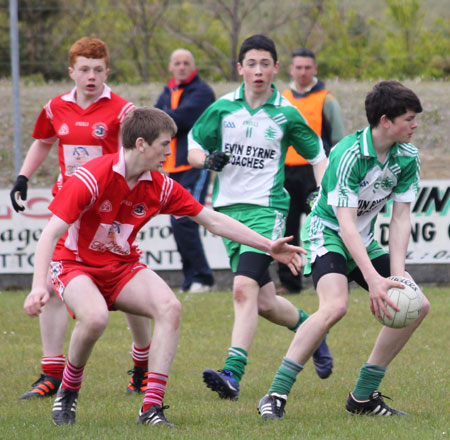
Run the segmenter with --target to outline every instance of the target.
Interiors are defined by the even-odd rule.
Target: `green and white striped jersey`
[[[273,84],[273,94],[265,104],[253,110],[245,100],[243,83],[239,88],[223,97],[208,107],[195,124],[189,134],[189,149],[201,149],[207,152],[220,151],[232,154],[230,160],[221,172],[217,173],[213,191],[212,201],[215,208],[239,204],[250,204],[288,211],[289,205],[289,196],[284,187],[284,164],[287,148],[291,145],[313,165],[324,159],[325,155],[320,137],[316,135],[296,108],[289,103],[277,90]]]
[[[350,207],[357,208],[357,227],[366,246],[373,240],[374,225],[377,215],[390,198],[398,202],[413,202],[417,194],[420,174],[420,163],[418,149],[411,144],[395,143],[389,151],[384,164],[380,163],[372,143],[371,128],[367,127],[341,140],[330,152],[329,162],[322,181],[320,196],[312,211],[311,231],[321,224],[339,232],[339,226],[336,214],[338,207]]]

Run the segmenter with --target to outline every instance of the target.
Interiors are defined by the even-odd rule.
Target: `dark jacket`
[[[196,121],[207,107],[215,101],[215,96],[213,91],[210,86],[197,75],[188,83],[177,86],[184,89],[181,95],[178,107],[175,109],[171,109],[171,94],[173,89],[168,86],[174,82],[170,81],[166,86],[156,102],[155,107],[164,111],[173,118],[178,128],[177,137],[176,166],[188,164],[187,157],[187,136],[190,130]]]

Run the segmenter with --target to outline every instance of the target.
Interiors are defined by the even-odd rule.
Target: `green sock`
[[[299,319],[297,323],[294,327],[288,329],[294,332],[298,331],[297,330],[300,326],[309,316],[306,312],[301,309],[298,309],[299,315]]]
[[[248,353],[244,349],[237,347],[230,347],[228,351],[228,356],[225,363],[224,370],[228,370],[231,371],[238,384],[243,376],[245,371],[245,367],[247,363]]]
[[[297,375],[302,371],[304,367],[296,362],[284,357],[282,363],[277,372],[270,388],[267,394],[276,393],[283,395],[289,395],[290,391],[296,380]]]
[[[356,399],[361,400],[365,400],[369,398],[374,391],[378,390],[380,384],[386,372],[386,368],[381,366],[366,363],[361,367],[358,380],[352,393]]]

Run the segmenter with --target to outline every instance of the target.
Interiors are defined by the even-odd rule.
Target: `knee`
[[[331,304],[326,306],[320,307],[318,312],[322,315],[327,323],[327,326],[330,327],[332,326],[345,316],[347,312],[347,303],[337,303]]]
[[[257,282],[247,277],[239,276],[235,278],[233,286],[233,296],[235,303],[243,304],[249,300],[249,296],[248,292]]]
[[[80,317],[77,316],[76,318],[79,323],[92,338],[98,339],[103,333],[107,326],[109,318],[109,314],[108,310],[94,310],[84,314]]]
[[[169,323],[172,328],[175,329],[179,328],[181,319],[181,304],[179,300],[174,295],[164,300],[159,303],[157,315],[162,319],[168,323]],[[157,319],[157,316],[154,317]]]

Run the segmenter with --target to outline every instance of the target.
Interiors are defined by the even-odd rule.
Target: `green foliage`
[[[129,351],[131,341],[125,318],[120,312],[111,313],[108,327],[94,348],[86,369],[78,403],[77,422],[73,427],[55,427],[51,421],[52,398],[38,401],[19,401],[18,397],[38,377],[41,352],[38,320],[27,317],[22,308],[26,292],[0,292],[0,345],[2,352],[0,379],[4,385],[0,389],[0,439],[16,440],[23,439],[40,440],[45,438],[71,440],[88,439],[106,440],[115,439],[170,439],[215,440],[270,439],[351,440],[383,438],[401,440],[446,439],[450,430],[448,415],[450,411],[447,350],[448,346],[450,297],[448,287],[436,288],[423,288],[432,303],[430,314],[389,368],[380,391],[395,399],[390,405],[407,411],[411,416],[404,418],[353,417],[345,412],[344,404],[347,393],[351,390],[381,326],[370,313],[367,293],[358,288],[350,292],[348,314],[329,332],[328,341],[334,357],[334,372],[328,380],[319,380],[310,362],[299,376],[287,403],[285,419],[281,422],[263,422],[257,414],[257,402],[268,389],[293,336],[292,332],[261,319],[251,351],[238,402],[222,401],[202,384],[201,373],[204,368],[222,368],[229,344],[233,315],[231,292],[178,295],[183,307],[179,346],[169,379],[165,401],[170,407],[166,412],[168,419],[178,425],[172,431],[148,426],[137,426],[135,422],[143,396],[125,396],[125,389],[129,376],[125,373],[131,366]],[[317,306],[317,297],[311,289],[288,297],[296,306],[312,312]]]
[[[194,53],[201,74],[211,81],[230,80],[235,72],[236,41],[240,44],[244,38],[254,33],[265,32],[276,41],[282,68],[279,76],[286,80],[290,53],[297,47],[306,46],[316,51],[321,67],[321,76],[328,77],[367,79],[383,78],[448,78],[450,70],[450,21],[447,9],[441,8],[442,16],[438,18],[430,11],[433,0],[385,0],[371,13],[372,6],[355,1],[319,0],[292,1],[275,4],[269,0],[251,1],[218,2],[214,0],[154,0],[137,2],[133,0],[83,0],[75,4],[70,0],[47,0],[43,2],[25,0],[19,3],[21,74],[41,74],[47,80],[58,80],[67,77],[67,51],[75,40],[86,35],[95,35],[107,42],[111,53],[111,80],[134,84],[167,78],[167,60],[172,50],[184,45]],[[10,76],[9,43],[9,11],[5,1],[0,9],[0,57],[0,76]],[[255,7],[247,16],[250,3]]]
[[[371,51],[370,41],[368,27],[364,17],[352,10],[344,12],[343,10],[339,9],[337,0],[328,4],[327,15],[321,19],[321,25],[326,33],[319,55],[321,73],[326,77],[334,76],[344,78],[364,78],[371,70],[371,66],[374,54]],[[333,22],[333,26],[328,25]]]

